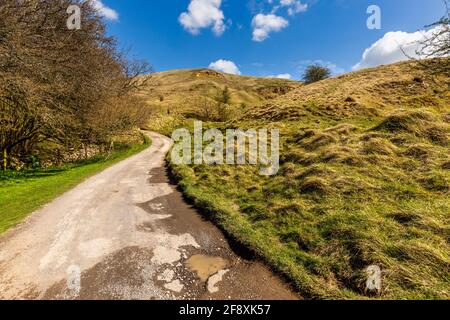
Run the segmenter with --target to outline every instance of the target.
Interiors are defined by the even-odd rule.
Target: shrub
[[[331,76],[331,72],[329,68],[316,64],[317,65],[312,65],[307,67],[303,76],[303,81],[304,79],[305,83],[309,84],[323,80],[328,78]]]

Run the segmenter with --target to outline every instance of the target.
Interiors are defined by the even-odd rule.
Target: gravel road
[[[148,132],[153,145],[139,154],[125,160],[90,178],[31,215],[25,222],[0,237],[0,298],[5,299],[182,299],[299,299],[285,283],[260,262],[255,260],[241,249],[235,248],[213,224],[202,219],[196,210],[184,202],[182,196],[169,181],[165,171],[164,158],[171,146],[171,140],[158,134]]]

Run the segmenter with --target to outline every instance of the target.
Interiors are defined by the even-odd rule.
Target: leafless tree
[[[81,144],[85,145],[107,143],[112,135],[138,125],[145,120],[148,109],[145,103],[137,94],[143,83],[141,75],[151,72],[151,66],[141,61],[129,62],[124,53],[119,51],[115,40],[106,35],[105,26],[101,17],[88,0],[1,0],[0,5],[0,123],[1,127],[0,140],[4,168],[6,168],[9,154],[22,155],[32,151],[34,145],[41,141],[50,139],[65,145]],[[73,4],[79,5],[82,13],[82,29],[69,31],[66,24],[68,16],[66,9]]]
[[[417,44],[419,48],[416,53],[417,58],[411,56],[402,49],[403,52],[408,58],[417,62],[419,66],[433,76],[437,76],[441,75],[450,76],[450,59],[448,58],[450,55],[450,0],[443,0],[445,8],[445,13],[443,17],[436,22],[426,26],[426,29],[430,31],[424,33],[424,39]],[[434,60],[428,60],[431,58],[444,58],[438,61]]]
[[[446,9],[445,15],[438,21],[426,27],[428,28],[432,28],[434,32],[431,32],[431,36],[426,36],[424,40],[420,44],[420,48],[418,54],[419,55],[426,58],[437,57],[446,57],[450,55],[450,4],[449,0],[444,0],[444,4]]]

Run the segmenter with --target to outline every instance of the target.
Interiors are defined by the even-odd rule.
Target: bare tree
[[[419,56],[427,58],[436,57],[446,57],[450,55],[450,4],[449,0],[443,0],[445,5],[446,11],[445,15],[438,21],[426,27],[429,29],[433,27],[433,31],[430,36],[425,36],[425,38],[420,44],[420,48],[418,52]]]
[[[20,157],[32,151],[35,145],[44,140],[52,140],[64,145],[82,144],[83,145],[107,143],[112,135],[138,125],[145,120],[148,109],[144,101],[137,94],[143,83],[141,75],[151,72],[150,64],[140,61],[128,62],[125,54],[119,51],[115,40],[106,35],[105,26],[101,17],[88,0],[1,0],[0,5],[0,124],[2,129],[0,133],[0,145],[3,161],[3,168],[8,167],[8,157],[12,155]],[[79,5],[83,14],[82,30],[68,30],[66,24],[68,16],[66,10],[72,4]]]
[[[401,48],[405,56],[412,60],[416,61],[421,68],[432,75],[443,75],[450,76],[450,59],[448,58],[450,55],[450,0],[443,0],[445,8],[445,14],[440,20],[425,27],[429,32],[424,32],[424,39],[417,44],[419,48],[415,53],[418,58],[410,56],[403,48]],[[438,61],[434,60],[430,60],[430,58],[444,58]]]

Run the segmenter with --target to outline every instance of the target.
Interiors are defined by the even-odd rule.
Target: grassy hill
[[[366,267],[378,265],[383,271],[383,291],[379,297],[389,299],[450,299],[450,78],[446,74],[432,75],[426,70],[433,65],[449,65],[449,59],[428,61],[426,68],[412,61],[355,72],[309,85],[298,85],[277,97],[248,104],[241,112],[227,122],[215,122],[208,125],[224,129],[228,127],[253,128],[279,128],[281,132],[281,169],[275,177],[258,176],[258,168],[251,166],[170,166],[186,195],[213,220],[235,239],[250,248],[277,270],[287,276],[302,294],[311,298],[365,298]],[[243,78],[242,92],[248,90],[253,97],[257,84]],[[163,90],[169,90],[171,84],[161,82]],[[205,85],[215,86],[216,80],[209,84],[202,80]]]
[[[238,76],[222,73],[207,69],[195,69],[193,70],[179,70],[155,73],[146,78],[147,86],[143,93],[148,98],[148,102],[155,112],[150,127],[159,131],[165,132],[170,129],[173,123],[182,123],[185,118],[195,118],[207,121],[222,121],[232,119],[240,115],[251,106],[262,105],[303,85],[299,82],[287,80]],[[227,88],[230,100],[219,105],[218,100],[222,99],[223,91]]]
[[[344,74],[344,75],[315,83],[291,91],[263,107],[256,106],[248,113],[247,117],[259,118],[263,117],[269,120],[282,120],[299,119],[306,116],[322,120],[339,121],[350,118],[376,119],[400,108],[443,107],[448,107],[449,91],[449,74],[442,74],[433,78],[419,64],[408,62],[403,62],[396,64]],[[430,68],[437,67],[436,65],[447,65],[450,70],[450,63],[444,60],[432,60],[427,62]]]
[[[243,104],[256,105],[263,103],[270,99],[277,97],[299,87],[301,84],[295,81],[280,79],[261,78],[240,76],[223,73],[207,69],[195,69],[193,70],[178,70],[165,72],[155,73],[149,76],[148,83],[149,102],[156,103],[160,103],[164,106],[172,106],[177,109],[185,107],[186,101],[191,101],[194,97],[206,95],[212,99],[223,90],[226,85],[230,89],[231,97],[230,105],[239,105]]]

